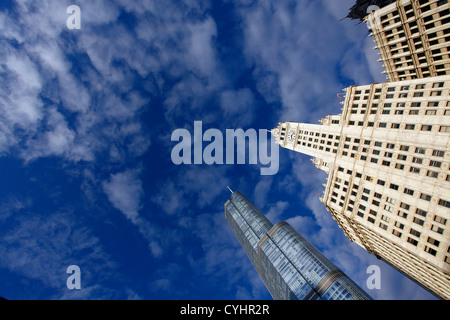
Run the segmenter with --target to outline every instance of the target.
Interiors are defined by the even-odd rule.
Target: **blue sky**
[[[204,129],[271,129],[281,121],[316,122],[324,116],[341,112],[336,94],[349,85],[385,81],[367,27],[350,20],[339,21],[353,4],[353,0],[275,1],[230,0],[142,1],[117,0],[113,1],[2,0],[0,9],[0,296],[14,299],[272,299],[225,220],[223,205],[231,197],[226,185],[242,192],[275,223],[287,220],[375,299],[434,299],[430,294],[396,271],[348,240],[318,199],[324,188],[325,174],[315,168],[307,156],[281,149],[278,175],[260,176],[260,165],[176,165],[171,161],[172,131],[184,127],[192,132],[195,121],[202,121]],[[366,290],[367,267],[374,263],[381,268],[381,290]],[[81,8],[81,30],[68,30],[66,8],[74,4]],[[81,290],[68,290],[66,268],[77,264],[81,270]]]

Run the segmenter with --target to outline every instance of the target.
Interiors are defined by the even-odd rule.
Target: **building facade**
[[[450,76],[437,77],[352,87],[347,88],[341,114],[324,117],[320,125],[290,122],[281,123],[271,132],[278,144],[285,148],[311,156],[314,164],[320,169],[328,173],[327,183],[321,200],[349,239],[357,243],[371,253],[382,259],[439,297],[450,299],[450,92]]]
[[[225,217],[229,224],[270,293],[275,300],[367,300],[372,299],[360,287],[349,278],[318,250],[286,222],[282,222],[274,225],[240,192],[233,192],[230,200],[225,203]]]
[[[388,81],[406,80],[447,75],[450,75],[450,5],[449,0],[397,0],[397,1],[367,15],[365,19],[372,31],[370,35],[374,37],[375,47],[379,52],[380,60],[383,64]]]

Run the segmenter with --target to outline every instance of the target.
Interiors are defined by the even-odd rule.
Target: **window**
[[[393,234],[398,237],[401,237],[402,233],[397,230],[393,230],[392,233]]]
[[[432,91],[431,94],[431,96],[441,96],[442,92],[443,91]]]
[[[406,130],[414,130],[415,129],[415,125],[413,124],[407,124],[405,127]]]
[[[439,247],[440,243],[441,242],[433,238],[429,237],[428,236],[427,242],[437,247]]]
[[[430,247],[426,246],[425,245],[424,251],[434,256],[436,256],[437,252],[437,251]]]
[[[401,202],[400,207],[406,210],[409,210],[410,206],[410,205],[403,203],[402,204]]]
[[[414,196],[414,190],[406,188],[404,189],[404,193],[412,196],[413,194]]]
[[[416,217],[414,217],[413,222],[421,226],[422,226],[424,225],[424,221]]]
[[[421,131],[431,131],[432,129],[432,125],[422,125],[421,127]]]
[[[421,193],[420,198],[421,199],[428,201],[431,201],[431,196],[423,193]]]
[[[394,190],[398,190],[399,188],[399,186],[391,183],[390,186],[390,188]]]
[[[411,234],[417,237],[420,237],[421,233],[420,232],[415,230],[411,228],[410,230],[410,234]]]
[[[387,196],[386,202],[392,204],[394,204],[395,203],[395,199],[388,197]]]
[[[436,150],[434,150],[432,155],[438,157],[444,157],[444,153],[445,153],[444,151]]]
[[[397,221],[395,221],[394,225],[400,229],[404,229],[404,224],[401,223]]]
[[[427,107],[438,107],[439,103],[440,102],[428,102]]]
[[[414,157],[412,160],[413,163],[422,164],[423,160],[424,159],[420,158]]]
[[[412,245],[417,246],[418,242],[418,241],[410,237],[408,237],[407,240],[407,242],[411,243]]]
[[[446,201],[441,199],[439,201],[439,205],[449,208],[450,208],[450,201]]]
[[[435,225],[432,225],[430,230],[431,230],[439,234],[443,234],[444,230],[441,228]]]
[[[438,172],[428,170],[427,175],[428,177],[437,178],[438,178]]]
[[[420,215],[424,217],[428,216],[427,215],[427,212],[421,209],[417,208],[416,210],[416,214]]]
[[[416,167],[410,167],[410,172],[414,173],[418,173],[416,174],[420,173],[420,169]]]
[[[425,154],[425,151],[427,151],[423,148],[416,148],[415,151],[415,153],[424,154]]]
[[[442,164],[441,162],[437,161],[431,160],[429,164],[429,166],[440,168]]]
[[[437,215],[435,215],[434,220],[434,221],[444,225],[446,225],[447,219],[444,218]]]
[[[407,219],[407,216],[409,216],[405,213],[401,211],[398,211],[397,215],[405,219]]]

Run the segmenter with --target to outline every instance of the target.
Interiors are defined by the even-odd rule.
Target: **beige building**
[[[321,200],[348,238],[391,265],[435,294],[445,299],[450,299],[450,93],[450,76],[428,78],[351,87],[347,87],[341,115],[326,116],[319,125],[291,122],[280,123],[272,132],[278,144],[285,148],[309,155],[318,168],[328,173],[327,184]]]
[[[384,73],[389,81],[396,81],[446,75],[450,75],[450,5],[449,0],[400,0],[369,14],[366,19],[372,31],[370,35],[374,37],[375,47],[379,52],[380,59],[385,69]]]

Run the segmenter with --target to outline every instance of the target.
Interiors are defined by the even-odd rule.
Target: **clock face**
[[[290,130],[288,133],[287,137],[288,139],[288,141],[292,141],[294,140],[296,135],[294,130]]]

